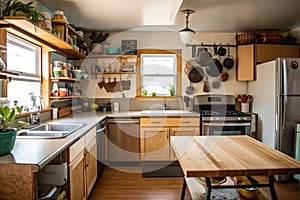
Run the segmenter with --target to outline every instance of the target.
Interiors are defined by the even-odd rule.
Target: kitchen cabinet
[[[256,80],[256,64],[270,61],[275,59],[278,57],[299,57],[299,45],[288,45],[268,44],[250,44],[246,45],[238,45],[237,50],[237,58],[236,81],[251,81]]]
[[[142,127],[140,131],[141,135],[140,141],[141,143],[141,160],[144,161],[154,161],[152,160],[158,161],[162,161],[169,160],[169,128],[159,127]]]
[[[174,127],[170,128],[170,135],[173,136],[196,136],[200,135],[200,131],[199,127],[195,126],[193,127]],[[177,160],[176,154],[175,153],[172,147],[170,145],[170,160]]]
[[[96,128],[94,127],[83,137],[79,139],[76,143],[69,147],[69,198],[72,199],[87,199],[87,198],[91,191],[97,178],[97,155],[96,132]]]
[[[169,144],[170,142],[170,136],[179,135],[186,136],[195,135],[199,135],[200,131],[199,132],[200,118],[194,118],[182,117],[184,118],[177,117],[172,118],[140,118],[141,128],[141,140],[140,138],[141,146],[141,160],[146,161],[151,161],[176,160],[176,158],[172,148]]]

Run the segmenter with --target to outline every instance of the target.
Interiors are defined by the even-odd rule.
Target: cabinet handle
[[[156,122],[149,122],[152,124],[158,124],[162,123],[158,121]]]
[[[190,123],[192,121],[183,121],[180,123]]]
[[[84,152],[86,159],[86,163],[85,167],[88,167],[90,163],[90,158],[89,154],[87,150],[85,150],[85,154]]]

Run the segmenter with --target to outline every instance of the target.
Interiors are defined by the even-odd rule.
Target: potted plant
[[[35,25],[37,25],[39,21],[44,21],[44,19],[41,14],[39,10],[35,7],[33,6],[34,2],[30,2],[25,4],[18,0],[9,0],[6,5],[5,8],[2,13],[3,16],[25,16]]]
[[[169,88],[170,96],[175,96],[175,86],[174,85],[170,85],[170,90]]]
[[[103,43],[108,37],[109,35],[109,33],[98,32],[94,30],[93,30],[91,35],[89,37],[91,40],[91,46],[94,52],[100,53],[102,52],[102,48],[99,44]]]
[[[29,124],[27,122],[19,121],[20,113],[22,112],[23,106],[21,107],[17,107],[15,111],[15,109],[11,109],[7,106],[3,106],[5,107],[0,107],[0,145],[1,143],[0,150],[0,156],[5,155],[10,153],[13,148],[15,141],[17,129],[13,127],[17,126],[24,126]],[[16,112],[18,113],[18,117],[16,117]]]

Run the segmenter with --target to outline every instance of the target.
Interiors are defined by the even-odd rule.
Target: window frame
[[[136,99],[140,100],[151,99],[151,100],[156,99],[160,100],[169,99],[175,99],[178,97],[182,96],[182,64],[181,49],[165,49],[167,50],[159,49],[138,49],[137,52],[137,64],[136,68],[137,72],[136,89]],[[174,96],[154,96],[156,97],[148,96],[142,96],[141,93],[142,84],[141,75],[141,54],[176,54],[176,77],[175,81],[176,85],[176,95]]]

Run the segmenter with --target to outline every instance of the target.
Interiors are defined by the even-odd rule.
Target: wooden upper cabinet
[[[248,45],[239,45],[237,49],[237,62],[236,81],[251,81],[256,80],[256,74],[255,67],[256,69],[256,64],[261,63],[267,62],[275,59],[279,57],[299,57],[299,45],[289,45],[267,44],[250,44]]]

